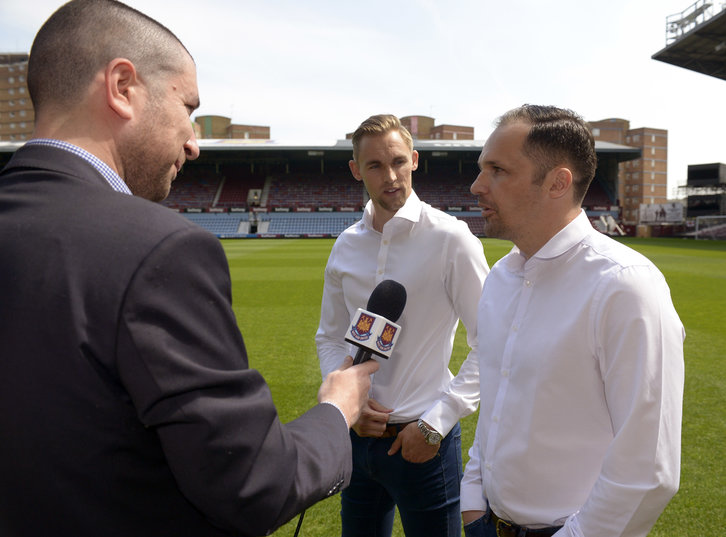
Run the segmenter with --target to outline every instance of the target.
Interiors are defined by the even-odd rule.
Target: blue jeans
[[[442,441],[437,455],[425,463],[416,464],[405,461],[399,451],[390,457],[387,453],[396,438],[381,439],[361,437],[351,430],[353,454],[353,472],[350,485],[341,492],[342,537],[391,537],[395,511],[397,505],[405,534],[409,536],[446,537],[461,537],[461,523],[459,502],[460,482],[462,477],[461,430],[458,423]]]
[[[489,519],[485,516],[464,525],[464,531],[465,537],[496,537],[496,530],[493,524],[489,524]]]
[[[464,533],[465,537],[497,537],[497,531],[496,526],[492,517],[492,512],[488,507],[486,513],[478,519],[464,525]],[[552,535],[558,531],[560,527],[552,527],[539,530],[529,530],[521,528],[507,534],[524,535],[526,533],[535,536],[538,532],[542,532],[542,537]]]

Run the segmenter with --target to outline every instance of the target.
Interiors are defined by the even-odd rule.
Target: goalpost
[[[721,215],[719,216],[697,216],[695,220],[695,230],[693,234],[694,238],[699,239],[716,239],[721,240],[726,239],[726,215]]]

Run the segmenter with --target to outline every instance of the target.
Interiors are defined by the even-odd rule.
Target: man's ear
[[[419,156],[418,152],[415,150],[413,150],[412,155],[412,171],[414,171],[418,169]]]
[[[131,119],[133,116],[133,110],[139,95],[138,88],[140,82],[134,65],[131,61],[123,58],[116,58],[107,64],[105,72],[105,85],[107,104],[118,116],[124,119]]]
[[[360,181],[363,179],[362,178],[358,164],[355,160],[350,160],[349,163],[349,168],[352,174],[356,180]]]
[[[552,174],[551,182],[549,190],[550,196],[553,198],[560,198],[570,192],[572,188],[573,177],[570,169],[566,167],[559,167],[551,170],[550,174]]]

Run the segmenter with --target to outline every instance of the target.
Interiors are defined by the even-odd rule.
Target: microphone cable
[[[305,510],[303,510],[300,515],[299,518],[297,526],[293,537],[298,537],[299,531],[300,531],[303,520],[305,514]]]

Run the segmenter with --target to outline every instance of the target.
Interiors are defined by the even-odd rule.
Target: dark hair
[[[537,165],[538,174],[536,181],[541,182],[549,171],[560,165],[568,165],[573,173],[573,193],[575,202],[581,204],[595,174],[597,163],[594,139],[588,124],[577,114],[571,110],[554,107],[525,104],[502,115],[497,122],[497,127],[520,121],[532,126],[523,146],[524,154]]]
[[[48,105],[71,106],[80,98],[98,71],[115,58],[126,58],[134,64],[140,77],[150,83],[157,79],[159,75],[179,72],[183,53],[189,54],[176,36],[164,26],[135,9],[114,0],[72,0],[59,8],[43,25],[36,36],[30,52],[27,81],[30,96],[36,111]]]
[[[385,134],[391,131],[398,131],[410,150],[413,151],[413,139],[410,133],[395,115],[387,114],[378,114],[370,117],[363,122],[352,135],[353,153],[353,158],[357,161],[360,144],[363,137],[368,136],[377,136]]]

